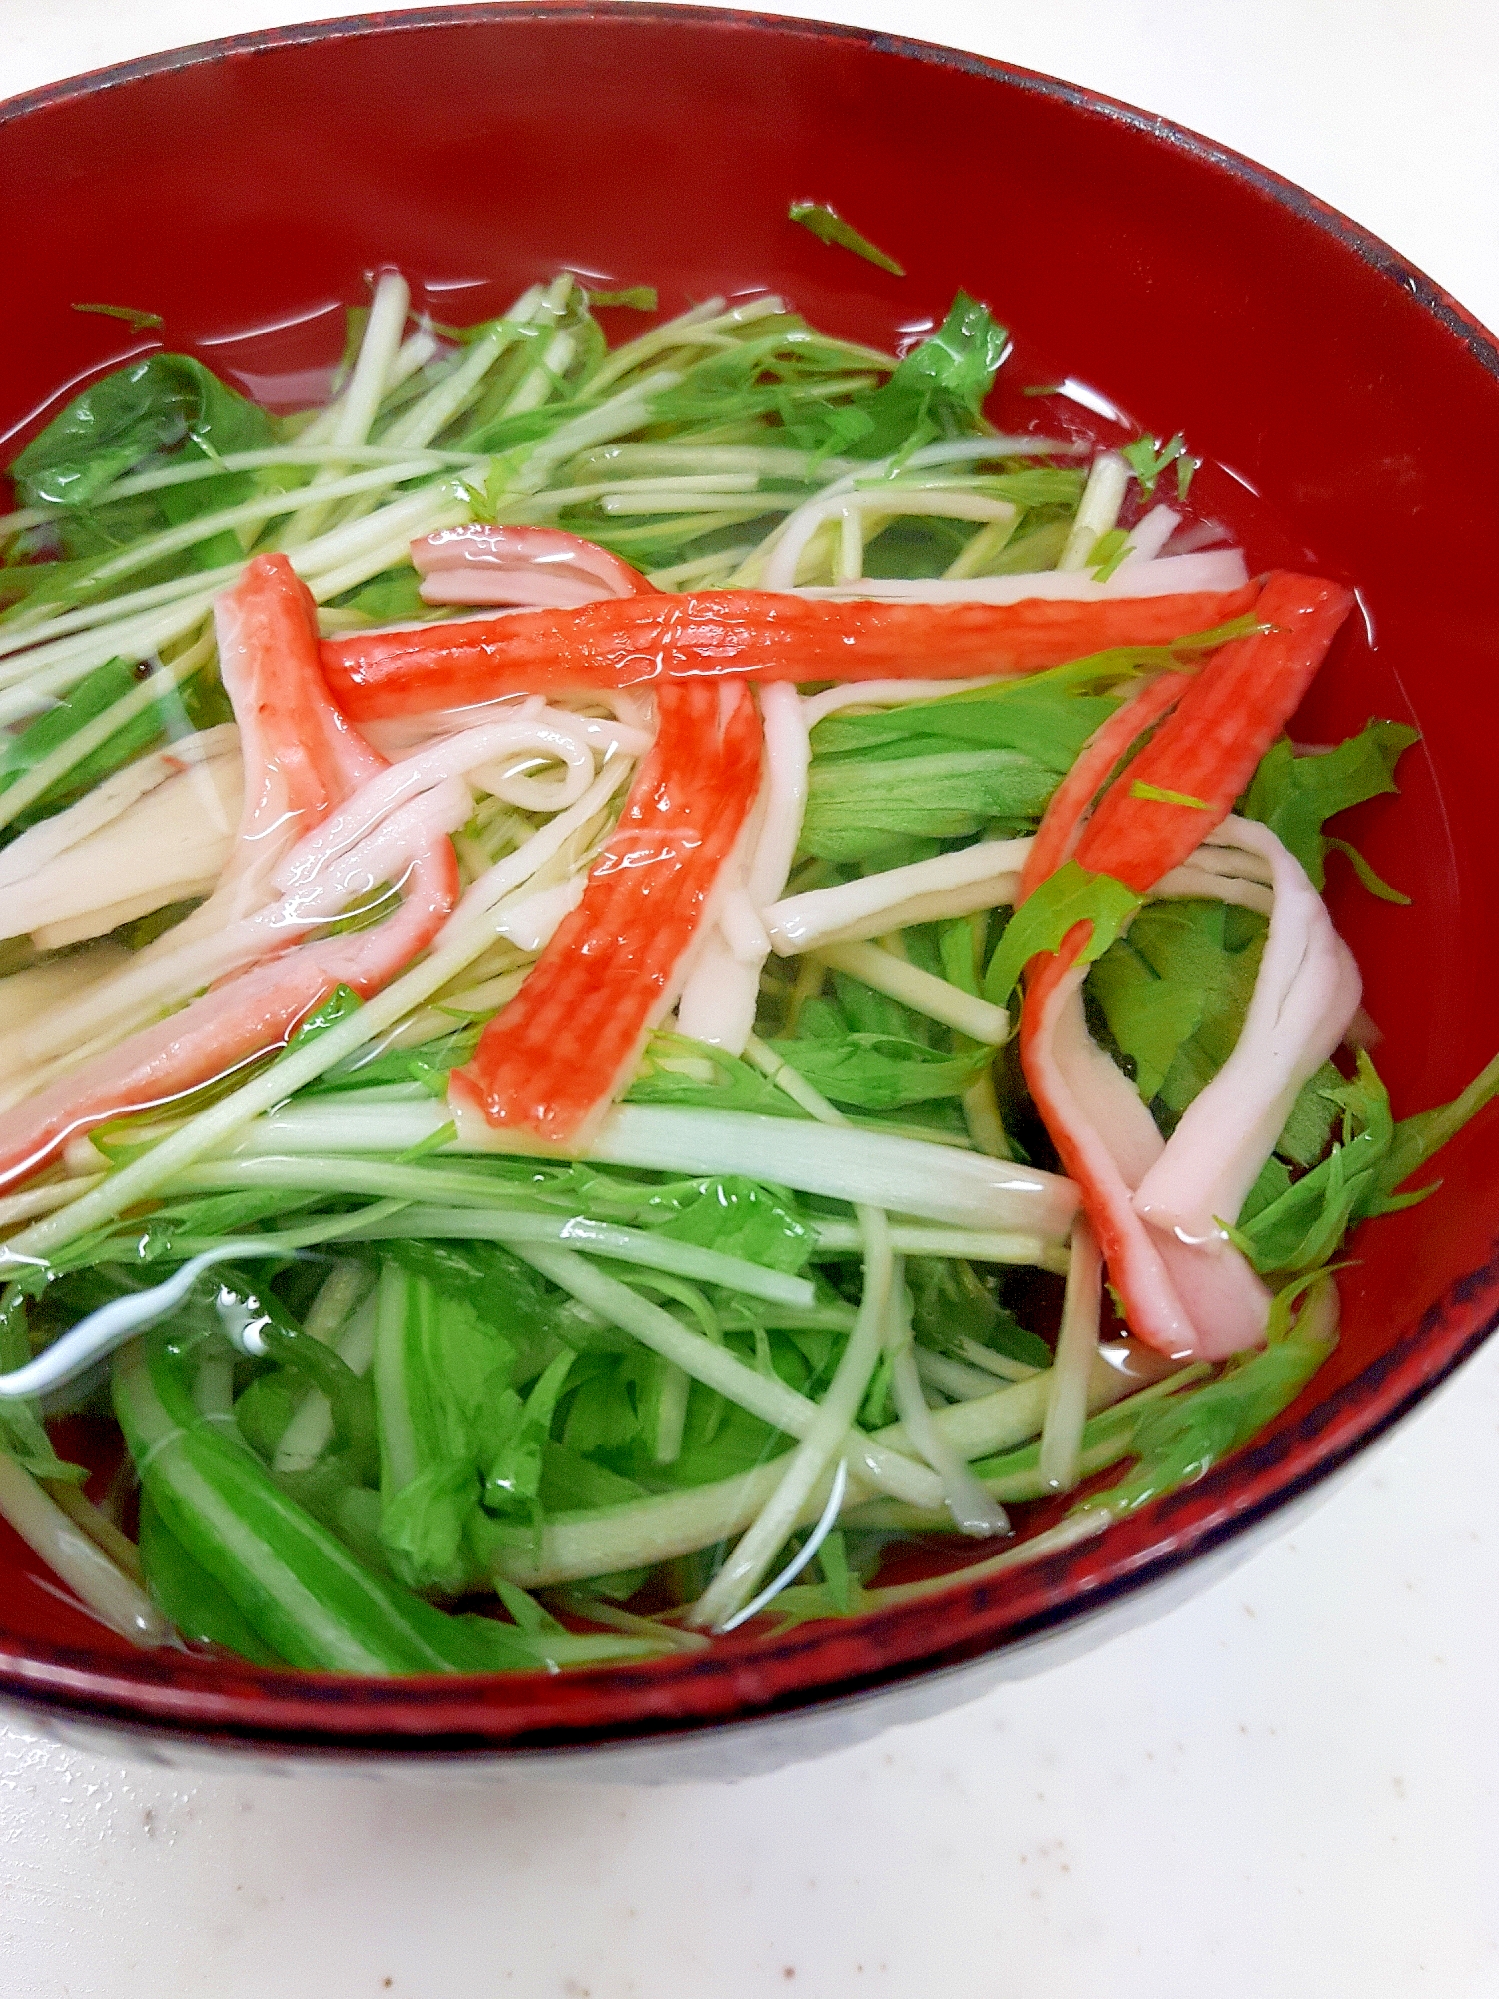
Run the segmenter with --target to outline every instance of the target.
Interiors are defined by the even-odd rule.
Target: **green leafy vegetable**
[[[1238,808],[1244,815],[1268,826],[1302,865],[1314,886],[1321,890],[1325,877],[1325,856],[1330,846],[1337,845],[1353,859],[1353,849],[1322,834],[1326,819],[1380,794],[1397,792],[1394,775],[1400,756],[1419,740],[1419,732],[1407,725],[1372,719],[1358,735],[1350,737],[1326,753],[1297,755],[1288,739],[1282,738],[1265,754]]]
[[[360,1562],[313,1515],[284,1493],[250,1451],[196,1410],[178,1354],[158,1339],[147,1354],[134,1345],[116,1361],[114,1407],[142,1477],[145,1493],[186,1555],[227,1594],[264,1647],[296,1668],[381,1674],[502,1671],[633,1655],[652,1648],[643,1641],[535,1633],[480,1617],[448,1615]]]
[[[718,1048],[666,1031],[659,1031],[651,1038],[639,1071],[625,1095],[625,1101],[754,1112],[804,1120],[806,1113],[758,1069]]]
[[[192,676],[179,688],[163,691],[16,815],[12,823],[18,831],[64,808],[118,769],[165,738],[192,733],[232,719],[232,710],[215,675],[205,671]],[[52,706],[0,747],[0,795],[74,737],[140,687],[151,668],[122,660],[112,660],[95,669]]]
[[[143,1493],[140,1508],[139,1541],[141,1559],[152,1598],[184,1638],[194,1643],[212,1643],[263,1666],[283,1663],[263,1641],[223,1586],[189,1554],[167,1527],[151,1494]]]
[[[972,434],[980,427],[982,409],[1008,345],[1008,335],[984,306],[960,291],[942,326],[901,360],[885,383],[861,398],[838,422],[837,437],[823,445],[809,426],[816,414],[809,411],[796,441],[814,448],[853,450],[868,458],[908,452],[933,439]]]
[[[1086,921],[1092,925],[1091,934],[1078,956],[1078,963],[1090,963],[1102,956],[1141,905],[1144,899],[1108,874],[1093,874],[1071,859],[1040,885],[1017,909],[1006,926],[985,975],[984,995],[992,1004],[1006,1005],[1028,960],[1037,953],[1057,950],[1074,925]]]
[[[673,1184],[650,1196],[634,1215],[637,1223],[658,1233],[789,1273],[803,1269],[816,1237],[799,1215],[792,1195],[740,1177],[727,1176]]]
[[[1178,499],[1185,499],[1198,463],[1187,452],[1182,434],[1178,433],[1162,446],[1149,436],[1142,436],[1123,448],[1122,455],[1133,471],[1145,496],[1152,496],[1161,474],[1175,463]]]
[[[1116,528],[1098,536],[1088,557],[1088,565],[1095,582],[1106,582],[1121,565],[1130,549],[1130,541],[1127,531]]]
[[[24,504],[55,504],[84,509],[125,473],[190,458],[214,459],[231,452],[268,447],[275,439],[268,414],[226,386],[197,360],[183,355],[156,352],[106,376],[80,393],[20,454],[9,469]],[[255,489],[252,474],[228,474],[163,489],[149,498],[157,523],[179,524],[248,496]],[[236,537],[225,531],[195,546],[190,558],[204,569],[238,559],[242,551]],[[69,535],[68,517],[61,517],[64,536]]]
[[[1401,906],[1409,906],[1412,899],[1383,880],[1359,851],[1347,841],[1335,836],[1323,836],[1326,850],[1341,852],[1349,862],[1358,880],[1365,889],[1379,899]]]
[[[406,565],[385,571],[334,599],[338,607],[354,610],[376,623],[407,623],[443,615],[443,610],[426,602],[420,594],[422,578],[411,565]]]
[[[963,1360],[967,1341],[1025,1365],[1044,1369],[1051,1365],[1051,1349],[1039,1336],[1022,1325],[1000,1296],[1000,1277],[982,1275],[972,1264],[960,1259],[909,1258],[906,1279],[912,1300],[912,1325],[920,1344]]]
[[[1387,1092],[1367,1053],[1360,1052],[1356,1076],[1345,1080],[1332,1071],[1319,1090],[1336,1119],[1341,1114],[1342,1136],[1324,1160],[1256,1209],[1247,1204],[1238,1231],[1259,1269],[1308,1271],[1334,1252],[1344,1233],[1360,1220],[1415,1204],[1434,1191],[1437,1183],[1401,1193],[1401,1184],[1499,1092],[1499,1056],[1454,1100],[1396,1123],[1391,1114]]]
[[[1059,781],[1057,774],[1023,753],[1005,750],[976,750],[912,756],[875,762],[815,760],[811,770],[801,838],[802,852],[831,860],[893,863],[893,852],[908,839],[965,840],[998,820],[1006,830],[1034,825]]]
[[[535,1517],[545,1449],[558,1401],[576,1357],[571,1351],[563,1351],[548,1365],[523,1401],[511,1390],[502,1399],[489,1430],[488,1441],[492,1454],[484,1475],[483,1498],[486,1511]]]
[[[776,1051],[832,1101],[868,1110],[881,1110],[962,1094],[986,1065],[990,1052],[981,1048],[966,1054],[950,1055],[902,1038],[878,1034],[854,1033],[839,1041],[791,1039],[772,1042]]]
[[[807,229],[822,242],[848,250],[896,277],[905,277],[904,268],[845,221],[829,204],[794,200],[789,206],[788,219]]]
[[[86,1475],[85,1468],[59,1459],[42,1421],[37,1400],[7,1399],[0,1403],[0,1448],[35,1477],[81,1482]],[[31,1361],[26,1295],[18,1284],[10,1284],[0,1296],[0,1372],[9,1373]]]
[[[362,1004],[359,994],[346,985],[339,985],[323,1002],[300,1022],[290,1039],[289,1046],[294,1047],[315,1039],[357,1011]]]
[[[1495,1056],[1454,1100],[1399,1121],[1379,1175],[1382,1196],[1387,1197],[1499,1094],[1499,1056]]]
[[[517,1349],[474,1304],[387,1259],[382,1264],[378,1300],[375,1384],[379,1407],[382,1506],[379,1535],[399,1575],[415,1587],[455,1590],[466,1581],[470,1564],[463,1552],[464,1535],[481,1497],[481,1464],[487,1459],[493,1436],[505,1434],[514,1392],[509,1388]]]
[[[1249,1440],[1294,1400],[1331,1352],[1335,1342],[1293,1332],[1227,1369],[1219,1378],[1193,1390],[1152,1404],[1140,1419],[1129,1444],[1137,1465],[1118,1483],[1081,1501],[1075,1512],[1104,1507],[1115,1515],[1131,1512],[1182,1485],[1196,1481]]]
[[[1257,974],[1267,924],[1257,913],[1210,900],[1175,899],[1146,905],[1135,918],[1127,935],[1111,945],[1089,974],[1087,995],[1099,1008],[1113,1045],[1130,1063],[1140,1095],[1155,1108],[1158,1121],[1169,1127],[1227,1058],[1237,1040]]]
[[[336,1447],[347,1456],[355,1476],[372,1481],[378,1474],[379,1462],[376,1415],[371,1383],[354,1373],[334,1349],[306,1332],[270,1284],[254,1280],[247,1270],[227,1264],[216,1270],[214,1310],[221,1315],[232,1310],[242,1323],[253,1328],[267,1357],[280,1365],[276,1373],[260,1377],[254,1388],[276,1395],[272,1422],[260,1429],[263,1441],[279,1440],[281,1407],[289,1418],[293,1400],[280,1401],[281,1376],[297,1377],[326,1396],[331,1406]],[[242,1400],[236,1411],[242,1429],[246,1428]]]

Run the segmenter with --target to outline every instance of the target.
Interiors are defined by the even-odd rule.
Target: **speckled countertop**
[[[491,1999],[746,1999],[791,1991],[822,1999],[1094,1999],[1252,1999],[1490,1999],[1499,1992],[1499,1732],[1493,1725],[1492,1666],[1499,1614],[1499,1342],[1294,1531],[1195,1602],[1070,1664],[859,1748],[732,1787],[455,1789],[249,1772],[200,1777],[104,1761],[0,1725],[0,1989],[18,1999],[108,1999],[134,1991],[223,1999]],[[921,34],[1054,72],[1172,116],[1284,171],[1384,235],[1489,323],[1499,322],[1499,8],[1481,0],[941,0],[785,1],[781,9]],[[268,0],[0,0],[0,95],[146,51],[333,10]]]

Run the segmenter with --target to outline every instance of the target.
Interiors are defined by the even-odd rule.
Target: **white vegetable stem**
[[[823,1407],[794,1391],[777,1376],[766,1376],[702,1334],[688,1330],[677,1318],[575,1253],[563,1248],[524,1242],[515,1246],[515,1253],[599,1315],[699,1381],[788,1435],[800,1437],[810,1434]],[[852,1465],[869,1484],[902,1497],[919,1489],[928,1505],[941,1506],[941,1487],[931,1473],[898,1450],[886,1449],[856,1434],[847,1440]],[[839,1437],[842,1443],[851,1425],[851,1415]]]
[[[1200,553],[1165,556],[1118,570],[1101,583],[1086,573],[1054,570],[956,580],[867,578],[846,586],[798,586],[796,594],[815,600],[856,598],[880,601],[941,603],[974,602],[1005,604],[1034,599],[1098,602],[1200,592],[1228,592],[1243,586],[1249,574],[1241,550],[1233,548]]]
[[[542,287],[534,284],[518,298],[501,320],[473,342],[458,365],[391,425],[384,438],[386,444],[402,446],[427,446],[474,397],[485,375],[499,358],[525,336],[521,330],[532,322],[542,302]]]
[[[1056,1492],[1070,1491],[1077,1482],[1082,1436],[1088,1413],[1088,1388],[1098,1352],[1102,1287],[1102,1262],[1096,1242],[1086,1221],[1080,1217],[1073,1229],[1067,1286],[1039,1451],[1039,1472],[1043,1483]]]
[[[1094,458],[1083,494],[1057,567],[1060,572],[1081,572],[1087,568],[1098,540],[1115,526],[1130,477],[1127,462],[1117,453],[1101,452]]]
[[[700,1628],[722,1628],[747,1601],[799,1519],[805,1505],[841,1450],[879,1357],[893,1272],[888,1225],[883,1211],[864,1207],[859,1213],[865,1241],[863,1290],[855,1325],[828,1390],[784,1471],[771,1501],[742,1538],[691,1612],[690,1621]]]
[[[352,1270],[358,1274],[359,1291],[345,1321],[313,1335],[327,1340],[355,1375],[367,1374],[374,1355],[377,1313],[375,1291],[361,1265],[340,1265],[315,1303],[314,1314],[341,1271]],[[295,1411],[276,1448],[272,1469],[279,1473],[307,1470],[316,1464],[333,1435],[332,1407],[322,1390],[310,1389]],[[304,1330],[313,1332],[312,1313]]]
[[[1070,1181],[1044,1171],[925,1141],[851,1127],[836,1129],[765,1114],[623,1103],[611,1110],[586,1156],[605,1163],[680,1173],[743,1175],[858,1204],[862,1202],[953,1227],[1020,1232],[1058,1242],[1066,1240],[1077,1208],[1078,1192]],[[294,1103],[260,1120],[234,1147],[239,1156],[280,1151],[400,1151],[429,1139],[455,1111],[458,1133],[453,1152],[522,1151],[508,1135],[463,1114],[462,1107],[411,1103],[362,1105]]]
[[[0,1514],[47,1566],[67,1584],[95,1617],[142,1649],[158,1647],[172,1638],[172,1628],[148,1597],[52,1499],[14,1459],[0,1451]]]
[[[604,1508],[572,1519],[546,1522],[537,1545],[505,1549],[495,1558],[497,1571],[527,1587],[537,1587],[664,1560],[726,1540],[749,1525],[773,1495],[786,1463],[778,1458],[751,1471],[707,1485]],[[933,1423],[947,1444],[966,1460],[1014,1448],[1037,1435],[1045,1413],[1049,1375],[1039,1372],[1029,1379],[931,1413]],[[1141,1381],[1099,1360],[1090,1389],[1090,1410],[1108,1407],[1141,1386]],[[845,1509],[866,1501],[874,1491],[854,1453],[849,1453]],[[815,1521],[825,1505],[830,1482],[826,1475],[804,1507],[797,1526]],[[897,1423],[868,1440],[873,1449],[907,1446],[905,1426]],[[933,1510],[941,1507],[940,1484],[925,1467],[914,1467],[938,1495]]]
[[[365,444],[394,369],[410,307],[409,286],[400,274],[386,271],[378,281],[354,369],[341,398],[332,428],[331,441],[335,447]],[[320,475],[304,490],[310,503],[300,507],[281,535],[282,546],[289,548],[312,540],[326,521],[328,505],[343,482]]]
[[[895,1405],[906,1434],[942,1480],[945,1503],[959,1530],[979,1537],[1008,1534],[1011,1525],[1002,1505],[985,1490],[963,1459],[942,1434],[925,1399],[916,1362],[909,1295],[904,1284],[904,1260],[897,1257],[887,1308],[886,1346],[891,1358],[891,1385]]]
[[[1008,1011],[974,996],[869,942],[823,944],[813,955],[826,964],[977,1041],[994,1046],[1002,1045],[1009,1037],[1010,1021]]]

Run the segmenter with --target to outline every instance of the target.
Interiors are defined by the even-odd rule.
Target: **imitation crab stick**
[[[245,772],[244,804],[234,852],[212,901],[188,920],[196,933],[210,927],[220,913],[243,914],[269,891],[269,878],[282,854],[331,809],[379,773],[385,762],[332,702],[320,670],[315,602],[283,554],[254,557],[238,586],[217,600],[215,618],[221,676],[238,721]]]
[[[284,1043],[300,1022],[342,984],[365,996],[377,990],[425,946],[456,901],[459,884],[453,848],[445,836],[421,842],[402,881],[400,909],[367,932],[304,943],[234,975],[180,1010],[77,1066],[0,1115],[0,1186],[23,1177],[54,1159],[71,1137],[119,1116],[173,1100]],[[313,605],[283,557],[258,558],[217,609],[225,678],[235,705],[246,763],[246,803],[237,853],[214,897],[221,923],[231,921],[267,879],[288,844],[382,768],[383,762],[332,705],[320,675]],[[160,941],[181,946],[187,924]],[[265,950],[283,941],[270,929]]]
[[[568,609],[599,600],[651,593],[653,587],[642,574],[603,547],[561,530],[538,526],[472,523],[437,530],[411,543],[412,562],[422,577],[421,596],[434,604],[505,604]]]
[[[1255,611],[1262,630],[1224,645],[1191,680],[1172,716],[1103,798],[1078,843],[1075,854],[1080,866],[1112,874],[1142,894],[1185,859],[1227,816],[1252,777],[1260,759],[1299,705],[1354,601],[1350,590],[1325,580],[1276,571],[1266,578]],[[1173,791],[1199,803],[1181,804],[1139,794],[1144,787]]]
[[[1085,814],[1130,746],[1177,704],[1189,683],[1185,675],[1168,672],[1147,683],[1095,731],[1047,804],[1022,870],[1020,892],[1024,898],[1071,856],[1081,832]]]
[[[588,876],[582,900],[560,925],[515,998],[487,1025],[471,1065],[454,1075],[450,1098],[459,1117],[476,1115],[525,1139],[577,1144],[637,1060],[644,1038],[675,998],[715,884],[756,796],[761,772],[761,727],[752,696],[742,682],[665,684],[657,692],[659,721],[656,742],[639,770],[618,824]]]
[[[792,594],[740,591],[637,595],[567,610],[519,611],[494,619],[356,634],[324,641],[323,662],[330,690],[345,712],[359,721],[465,706],[517,692],[643,686],[667,680],[740,675],[762,680],[855,681],[912,677],[924,680],[1027,673],[1117,646],[1159,644],[1241,615],[1257,605],[1258,586],[1252,582],[1234,591],[1128,599],[919,604],[811,600]]]
[[[1165,1147],[1136,1091],[1088,1036],[1080,997],[1089,925],[1078,923],[1057,951],[1036,958],[1028,969],[1020,1049],[1027,1082],[1069,1175],[1076,1181],[1132,1331],[1169,1355],[1216,1358],[1254,1344],[1262,1337],[1269,1296],[1238,1252],[1220,1241],[1202,1248],[1146,1225],[1131,1198]],[[1268,629],[1224,647],[1184,690],[1174,712],[1105,794],[1075,845],[1078,863],[1145,893],[1223,822],[1263,754],[1293,713],[1353,601],[1348,591],[1318,580],[1278,573],[1267,579],[1257,613]],[[1198,802],[1184,805],[1155,795],[1165,790]]]

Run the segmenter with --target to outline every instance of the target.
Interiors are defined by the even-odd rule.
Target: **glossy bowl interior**
[[[439,320],[475,320],[561,265],[620,284],[658,283],[664,312],[711,293],[775,287],[819,324],[884,346],[939,317],[960,285],[988,300],[1017,336],[991,411],[1005,427],[1085,418],[1077,405],[1023,398],[1021,387],[1071,377],[1097,388],[1143,430],[1184,433],[1205,460],[1199,493],[1245,534],[1253,563],[1309,564],[1359,586],[1364,626],[1345,632],[1294,733],[1326,741],[1378,715],[1417,721],[1424,743],[1403,765],[1403,796],[1361,808],[1349,835],[1414,901],[1395,910],[1336,880],[1334,911],[1360,958],[1397,1111],[1450,1097],[1493,1051],[1499,890],[1486,836],[1499,701],[1499,625],[1492,614],[1499,359],[1488,335],[1393,253],[1299,191],[1205,141],[1069,86],[942,50],[848,30],[680,8],[511,5],[322,24],[157,57],[0,106],[11,299],[0,403],[7,458],[60,394],[157,340],[68,307],[80,299],[146,307],[165,316],[163,338],[287,406],[318,392],[342,345],[341,311],[382,263],[406,270]],[[178,1741],[414,1755],[699,1741],[725,1724],[812,1711],[1093,1622],[1223,1548],[1335,1469],[1415,1403],[1488,1333],[1499,1310],[1499,1146],[1483,1119],[1444,1157],[1441,1193],[1356,1239],[1339,1351],[1268,1435],[1207,1478],[1067,1554],[863,1620],[725,1640],[708,1655],[556,1677],[369,1683],[132,1651],[68,1604],[9,1531],[0,1529],[0,1694],[41,1714]],[[908,265],[904,281],[824,246],[784,219],[792,198],[830,201]]]

